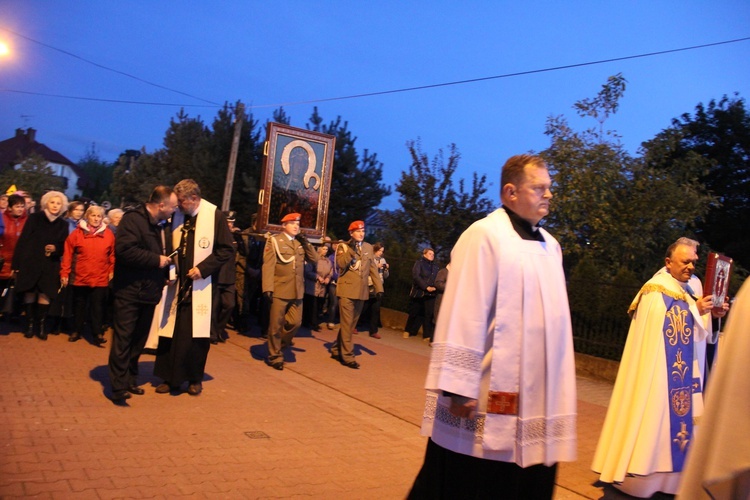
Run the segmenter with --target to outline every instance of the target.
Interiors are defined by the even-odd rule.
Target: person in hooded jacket
[[[87,319],[93,339],[93,343],[100,346],[106,342],[102,331],[104,304],[106,299],[108,287],[114,271],[114,253],[115,237],[103,222],[104,208],[90,205],[76,229],[67,237],[60,273],[60,281],[63,286],[71,285],[73,298],[75,329],[69,338],[70,343],[81,339]]]

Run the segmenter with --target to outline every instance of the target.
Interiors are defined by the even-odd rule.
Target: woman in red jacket
[[[26,204],[25,197],[15,193],[8,196],[8,207],[2,213],[5,230],[0,239],[0,255],[4,259],[4,263],[0,271],[0,287],[4,290],[13,274],[12,260],[17,243],[27,219]]]
[[[102,329],[104,305],[109,282],[113,276],[115,236],[103,222],[104,216],[104,208],[97,206],[90,206],[78,226],[67,238],[60,273],[62,286],[73,285],[75,331],[70,335],[69,342],[75,342],[81,338],[85,321],[88,320],[94,343],[99,346],[106,342]],[[68,283],[71,272],[74,276],[73,283]]]

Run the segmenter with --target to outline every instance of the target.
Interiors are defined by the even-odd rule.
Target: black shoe
[[[43,330],[39,332],[38,336],[40,340],[46,341],[48,337],[48,336],[47,332],[43,331]]]
[[[141,395],[145,394],[145,390],[142,388],[136,385],[131,385],[127,388],[127,392],[136,395]]]
[[[28,339],[30,339],[34,337],[34,335],[33,331],[28,331],[24,333],[24,337]]]
[[[75,342],[79,340],[80,340],[81,337],[79,333],[77,332],[75,332],[71,334],[68,340],[68,342]]]
[[[201,394],[202,390],[202,386],[201,382],[193,384],[189,384],[188,389],[187,391],[189,395],[196,396]]]
[[[155,387],[155,392],[160,394],[164,394],[168,393],[172,391],[172,387],[167,383],[165,382]]]
[[[284,365],[283,361],[279,362],[272,362],[267,360],[266,363],[269,366],[275,369],[280,371],[283,370]]]
[[[113,392],[110,399],[115,402],[122,401],[129,399],[133,396],[125,390],[120,390],[118,391],[113,391]]]
[[[210,342],[212,345],[216,345],[218,342],[219,341],[215,338],[210,338]]]
[[[358,369],[360,368],[360,364],[359,363],[355,361],[345,362],[342,361],[342,364],[347,367],[350,368],[354,369]]]
[[[105,338],[103,334],[97,336],[96,341],[97,345],[101,346],[102,345],[107,343],[107,339]]]
[[[331,353],[330,358],[337,361],[341,362],[341,358],[339,354],[335,354]]]

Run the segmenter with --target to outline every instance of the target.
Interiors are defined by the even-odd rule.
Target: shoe
[[[422,341],[426,343],[431,343],[431,339],[428,337],[424,337],[423,336]]]
[[[327,327],[329,330],[333,330],[335,326],[334,323],[327,323]]]
[[[218,342],[219,341],[215,338],[212,338],[211,337],[210,342],[212,345],[216,345]]]
[[[68,340],[68,342],[75,342],[79,340],[80,340],[81,337],[79,333],[77,332],[75,332],[71,334]]]
[[[34,335],[33,331],[28,331],[24,333],[24,337],[28,339],[30,339],[34,337]]]
[[[330,358],[335,360],[341,362],[341,359],[339,354],[335,354],[331,353]]]
[[[410,336],[409,332],[405,331],[403,333],[403,337],[404,339],[408,339]]]
[[[113,402],[123,401],[132,397],[130,393],[129,393],[125,390],[121,390],[117,391],[113,391],[113,392],[110,398]]]
[[[189,384],[188,389],[187,391],[189,395],[196,396],[201,394],[202,390],[202,386],[201,382],[193,384]]]
[[[155,388],[155,392],[161,394],[163,394],[171,392],[172,388],[169,384],[165,382],[159,385]]]
[[[98,335],[95,341],[97,345],[101,346],[102,345],[107,343],[107,339],[102,335]]]
[[[375,333],[371,333],[370,336],[371,338],[380,339],[382,338],[380,334],[376,332]]]
[[[131,394],[137,395],[141,395],[145,394],[145,390],[143,388],[139,387],[136,385],[131,385],[127,388],[127,392]]]
[[[351,362],[342,362],[343,365],[349,368],[355,369],[359,369],[360,368],[360,364],[358,362],[354,361],[349,361]]]
[[[38,336],[40,340],[45,341],[46,341],[48,337],[48,333],[42,330],[42,331],[39,332]]]
[[[311,331],[320,332],[321,330],[322,329],[318,326],[315,326],[310,329]]]
[[[284,365],[283,361],[279,362],[274,362],[266,361],[266,364],[271,367],[275,369],[280,371],[283,370],[284,366]]]

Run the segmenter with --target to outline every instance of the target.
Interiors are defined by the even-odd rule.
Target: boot
[[[47,340],[48,335],[47,328],[49,328],[49,325],[45,325],[46,320],[48,323],[47,313],[49,309],[49,304],[38,304],[37,307],[39,330],[39,338],[42,340]]]
[[[25,308],[27,323],[27,329],[24,335],[25,338],[33,338],[35,334],[35,321],[36,307],[36,303],[26,303]]]
[[[79,333],[76,331],[69,336],[68,342],[74,342],[78,341],[81,337]]]

